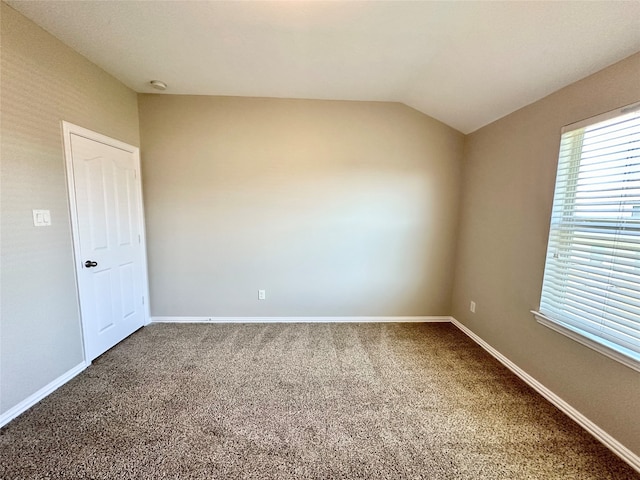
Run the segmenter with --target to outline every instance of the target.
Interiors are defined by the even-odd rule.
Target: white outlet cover
[[[41,226],[51,226],[51,217],[50,210],[39,210],[33,209],[33,218],[34,226],[40,227]]]

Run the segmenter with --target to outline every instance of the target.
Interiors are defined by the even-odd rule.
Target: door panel
[[[120,246],[129,245],[133,242],[131,235],[132,231],[131,226],[132,219],[131,212],[133,201],[131,194],[132,180],[133,171],[122,168],[116,164],[115,174],[116,178],[117,208],[117,223],[118,241]]]
[[[113,297],[111,288],[112,282],[110,269],[93,273],[91,281],[93,285],[90,287],[92,291],[87,294],[94,298],[94,305],[85,307],[83,314],[89,314],[93,313],[96,317],[96,329],[98,333],[102,333],[106,330],[114,326],[114,317],[112,309]]]
[[[128,263],[119,267],[121,293],[121,305],[122,317],[126,319],[128,317],[135,314],[135,300],[134,296],[135,292],[134,267],[134,263]]]
[[[87,360],[92,360],[144,325],[144,262],[140,228],[141,210],[139,186],[138,161],[135,153],[71,132],[69,136],[75,195],[78,258],[80,262],[78,273],[79,291]],[[95,266],[84,264],[95,261]]]
[[[91,245],[91,250],[105,249],[108,245],[107,231],[108,229],[106,211],[106,195],[104,189],[103,178],[104,174],[101,158],[97,158],[84,160],[84,174],[85,186],[87,194],[87,201],[88,217],[84,220],[89,222]],[[77,155],[81,155],[79,147]],[[73,167],[77,168],[76,163]]]

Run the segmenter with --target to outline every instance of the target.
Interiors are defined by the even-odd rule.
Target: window
[[[562,131],[557,175],[543,285],[539,312],[534,312],[538,321],[640,371],[640,103],[566,127]]]

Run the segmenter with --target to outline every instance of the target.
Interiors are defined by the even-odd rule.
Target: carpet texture
[[[213,479],[217,478],[294,479],[639,479],[634,471],[450,324],[157,324],[142,329],[94,361],[92,366],[0,431],[0,479],[118,479]]]

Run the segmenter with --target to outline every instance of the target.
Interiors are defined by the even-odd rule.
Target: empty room
[[[90,1],[0,0],[0,479],[251,479],[640,479],[640,1],[459,2],[455,1]]]

